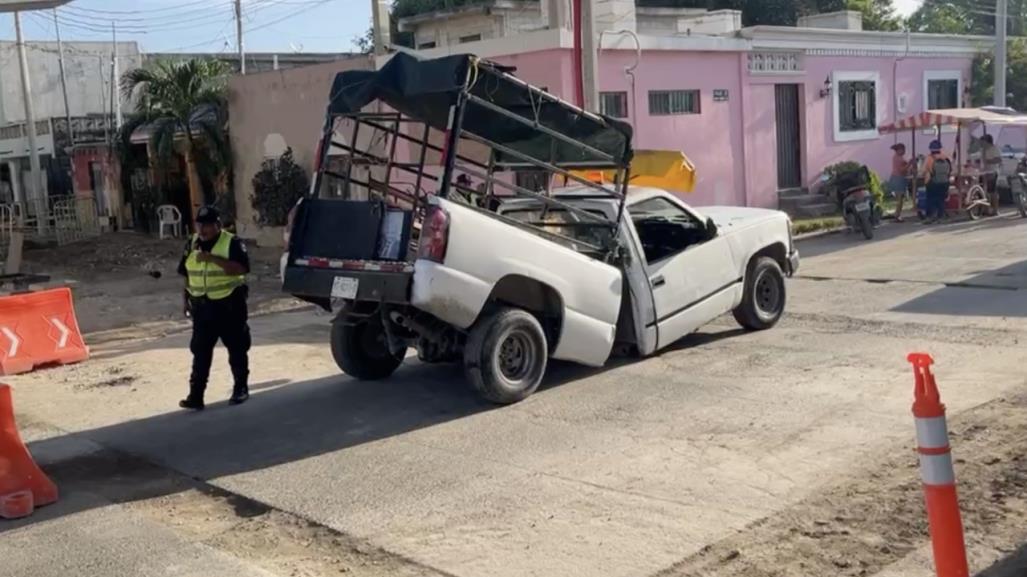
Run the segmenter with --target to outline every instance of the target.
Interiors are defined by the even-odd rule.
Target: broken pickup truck
[[[290,234],[283,290],[338,312],[332,324],[330,348],[339,367],[354,378],[369,380],[389,378],[414,348],[422,362],[460,362],[473,386],[489,401],[512,404],[532,394],[541,384],[550,358],[599,367],[615,353],[647,357],[729,311],[747,330],[769,329],[781,318],[786,302],[786,279],[799,265],[788,218],[778,211],[733,207],[692,208],[664,190],[631,186],[632,130],[627,124],[580,109],[515,77],[511,70],[466,54],[425,61],[401,52],[379,70],[340,72],[333,86],[311,195],[298,205]],[[598,183],[583,176],[592,170],[615,174],[613,184]]]

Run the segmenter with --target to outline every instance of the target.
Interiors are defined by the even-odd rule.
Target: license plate
[[[355,299],[358,292],[359,280],[354,278],[338,276],[333,279],[333,283],[331,293],[331,298],[350,299]]]
[[[855,210],[859,212],[869,211],[870,209],[870,203],[867,201],[863,202],[860,202],[855,205]]]

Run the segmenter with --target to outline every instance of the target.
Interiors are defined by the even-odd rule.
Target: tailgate
[[[293,225],[282,291],[326,307],[332,299],[369,300],[402,303],[408,302],[413,263],[405,261],[409,252],[412,212],[387,208],[382,202],[310,198],[300,204]]]
[[[298,259],[287,267],[282,290],[293,295],[323,305],[331,299],[340,299],[385,302],[404,305],[409,302],[410,285],[413,275],[413,264],[403,262],[349,261],[334,261],[316,258],[312,259]]]

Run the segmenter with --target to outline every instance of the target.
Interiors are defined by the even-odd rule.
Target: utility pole
[[[118,45],[117,37],[116,22],[112,21],[112,27],[113,43],[112,48],[113,54],[112,59],[111,96],[113,105],[115,128],[119,130],[121,129],[123,121],[121,96],[120,87],[120,75]]]
[[[71,115],[67,85],[64,50],[60,30],[57,8],[53,8],[53,16],[57,42],[58,46],[59,68],[65,111],[66,126],[68,141],[68,148],[66,152],[69,162],[69,169],[72,182],[71,188],[74,193],[76,178],[76,174],[74,158],[75,140],[74,129]],[[55,138],[54,145],[56,149],[57,143]]]
[[[598,36],[595,29],[595,19],[594,0],[581,0],[580,4],[581,12],[581,43],[582,61],[583,107],[586,111],[599,112],[599,99],[597,82],[598,74]]]
[[[30,193],[34,194],[36,207],[37,231],[40,235],[44,235],[48,227],[48,204],[42,176],[37,139],[37,131],[33,98],[29,76],[28,63],[25,43],[22,30],[20,12],[14,12],[14,18],[19,58],[21,79],[29,150],[31,176],[30,185]]]
[[[60,30],[57,9],[53,8],[53,14],[54,24],[56,32],[56,38],[58,46],[60,78],[61,82],[69,142],[70,145],[73,149],[75,142],[74,131],[72,126],[72,122],[67,85],[64,50]],[[74,164],[72,161],[72,171],[74,174]]]
[[[391,36],[390,8],[389,3],[385,0],[372,0],[373,44],[373,54],[378,55],[385,55],[388,51],[388,46],[392,43]]]
[[[1005,107],[1007,92],[1006,83],[1007,69],[1007,30],[1008,0],[996,0],[996,44],[994,64],[994,106]]]
[[[111,143],[110,132],[110,120],[107,114],[107,96],[105,86],[107,80],[104,59],[102,53],[97,55],[99,68],[100,88],[101,108],[106,121],[103,123],[105,136],[105,141],[109,147]]]
[[[244,51],[243,36],[242,7],[242,0],[235,0],[236,27],[237,29],[237,46],[240,63],[240,71],[242,75],[246,75],[245,49]]]

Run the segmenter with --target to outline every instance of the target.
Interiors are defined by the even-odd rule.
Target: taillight
[[[444,209],[438,206],[429,206],[426,212],[422,229],[418,254],[418,258],[440,263],[444,261],[446,255],[450,220],[449,215]]]

